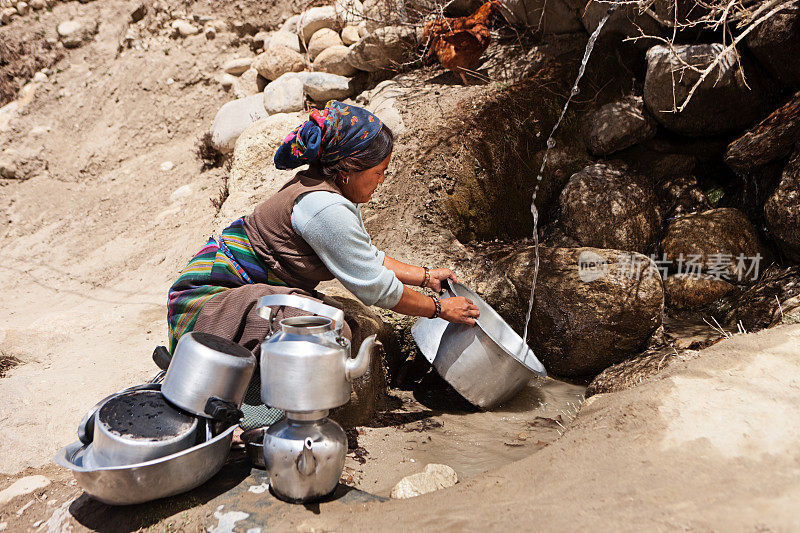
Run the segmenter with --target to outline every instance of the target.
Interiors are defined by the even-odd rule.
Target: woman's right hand
[[[478,307],[470,300],[464,297],[450,297],[441,300],[441,312],[439,316],[446,321],[456,323],[463,323],[471,325],[475,325],[476,319],[481,315]]]

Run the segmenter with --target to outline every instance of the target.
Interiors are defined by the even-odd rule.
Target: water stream
[[[534,259],[534,270],[523,335],[523,338],[527,344],[529,326],[534,300],[534,296],[540,261],[539,254],[538,220],[539,216],[535,203],[547,162],[549,151],[556,146],[555,134],[563,120],[573,97],[578,95],[580,91],[579,86],[595,44],[603,27],[618,6],[614,5],[608,9],[606,14],[590,36],[588,40],[577,76],[562,110],[549,135],[546,142],[546,149],[543,155],[543,159],[536,180],[536,184],[532,195],[531,212],[533,219]]]

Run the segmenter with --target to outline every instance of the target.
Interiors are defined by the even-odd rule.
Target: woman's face
[[[338,183],[345,197],[349,200],[355,203],[365,203],[369,200],[379,184],[383,183],[385,179],[385,172],[390,162],[391,154],[376,166],[366,170],[351,173],[347,175],[347,184],[340,180]]]

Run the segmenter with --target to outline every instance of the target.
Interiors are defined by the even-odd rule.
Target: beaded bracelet
[[[438,297],[431,295],[432,300],[434,301],[435,309],[434,314],[429,318],[434,319],[439,317],[441,313],[441,303]]]
[[[422,282],[419,287],[426,287],[430,280],[430,271],[428,267],[423,267],[424,271],[424,277]]]

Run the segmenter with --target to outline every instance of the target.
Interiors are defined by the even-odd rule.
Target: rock
[[[219,79],[221,86],[226,90],[230,89],[237,81],[238,79],[237,77],[230,74],[224,73]]]
[[[348,46],[354,44],[360,40],[359,29],[355,26],[346,26],[341,33],[341,37],[343,44]]]
[[[250,21],[234,20],[230,25],[232,30],[240,37],[244,37],[248,35],[253,35],[258,32],[258,27]]]
[[[735,329],[740,322],[746,331],[753,331],[785,323],[800,323],[800,266],[786,267],[771,265],[762,274],[756,283],[734,298],[722,312],[721,322]]]
[[[33,76],[32,81],[38,83],[42,83],[47,82],[48,78],[47,75],[40,71]]]
[[[324,6],[322,7],[313,7],[301,13],[297,26],[299,29],[299,34],[304,43],[308,43],[314,33],[323,28],[337,29],[339,22],[334,6]]]
[[[298,36],[296,34],[283,31],[278,31],[272,35],[268,46],[265,50],[272,49],[270,48],[281,46],[288,48],[298,53],[302,52]]]
[[[160,166],[160,170],[166,172],[171,171],[174,167],[174,163],[171,161],[163,161]]]
[[[349,52],[349,48],[342,45],[337,45],[326,49],[317,56],[312,66],[314,71],[323,72],[349,77],[354,75],[359,71],[347,62],[347,56]]]
[[[297,35],[298,29],[298,24],[300,20],[300,14],[295,14],[286,20],[281,27],[279,31],[286,32],[292,34]]]
[[[131,23],[136,23],[140,21],[144,18],[147,13],[148,8],[146,3],[142,2],[131,12],[130,17]]]
[[[408,19],[405,0],[363,0],[362,4],[364,16],[364,20],[359,23],[359,27],[363,27],[364,34],[363,36],[383,27],[400,25],[401,23],[408,22]]]
[[[694,309],[702,307],[717,300],[732,290],[734,286],[723,279],[705,274],[693,275],[682,273],[668,276],[664,282],[665,301],[668,306],[679,309]]]
[[[0,10],[0,24],[9,24],[12,20],[13,17],[17,15],[16,9],[12,7],[4,8],[4,9]]]
[[[260,76],[258,72],[255,68],[251,67],[243,74],[234,81],[233,86],[233,92],[236,98],[243,98],[261,93],[264,89],[267,83],[267,80]]]
[[[215,220],[214,232],[220,232],[243,212],[251,212],[258,203],[278,190],[283,184],[294,176],[296,170],[282,171],[275,168],[273,160],[275,152],[287,134],[307,119],[307,114],[294,113],[290,114],[279,113],[253,123],[244,130],[235,143],[228,183],[229,195]]]
[[[784,169],[779,183],[775,190],[764,205],[764,215],[769,229],[783,254],[792,261],[800,261],[800,149],[798,149]]]
[[[21,16],[27,15],[30,9],[29,3],[22,1],[16,3],[16,9],[17,13]]]
[[[92,39],[97,32],[98,22],[87,19],[74,19],[62,22],[57,27],[57,32],[65,48],[76,48],[88,41]]]
[[[362,21],[364,12],[364,8],[362,2],[359,0],[335,0],[334,7],[338,20],[344,23],[356,24]]]
[[[383,346],[391,346],[394,341],[395,332],[385,324],[379,315],[355,299],[341,296],[333,296],[323,300],[342,309],[352,333],[351,351],[354,355],[361,346],[363,340],[375,333],[383,345],[374,353],[367,371],[364,376],[353,381],[350,401],[343,406],[332,411],[331,417],[346,428],[367,424],[386,400],[387,382],[386,357]]]
[[[732,169],[738,173],[743,174],[789,155],[800,136],[800,92],[798,92],[784,105],[773,112],[758,124],[728,145],[725,154],[725,162]]]
[[[606,156],[617,151],[627,148],[655,136],[656,132],[656,122],[644,108],[644,104],[641,97],[632,96],[621,100],[607,104],[588,114],[585,121],[585,140],[588,151],[597,156]]]
[[[596,248],[558,248],[540,247],[540,263],[530,327],[532,348],[549,372],[562,377],[584,377],[594,375],[644,349],[654,332],[661,326],[663,310],[663,291],[661,277],[652,260],[642,254]],[[524,325],[533,271],[534,251],[532,246],[527,246],[498,261],[485,278],[488,282],[484,297],[518,332]]]
[[[22,177],[19,169],[17,164],[13,159],[6,156],[6,154],[0,154],[0,178],[9,179],[18,179]]]
[[[328,28],[323,28],[314,33],[314,34],[309,41],[308,46],[308,52],[310,60],[314,61],[321,52],[330,47],[343,45],[342,41],[337,32]]]
[[[306,94],[314,101],[321,104],[331,100],[342,100],[354,94],[354,88],[351,83],[351,80],[343,76],[322,72],[314,72],[310,73],[302,73],[301,78],[303,82],[303,88]]]
[[[385,80],[377,85],[369,94],[369,104],[366,106],[369,111],[379,116],[384,123],[391,129],[396,138],[400,136],[405,130],[405,126],[401,114],[397,105],[397,98],[408,92],[397,82],[393,80]]]
[[[171,24],[172,28],[178,36],[182,37],[186,37],[197,34],[201,31],[196,27],[188,21],[179,19],[180,20],[174,20]]]
[[[768,19],[758,26],[746,37],[745,42],[747,46],[759,62],[783,85],[793,87],[800,87],[800,65],[796,59],[800,53],[800,16],[795,7],[794,12],[780,12]]]
[[[416,32],[412,28],[396,26],[377,29],[357,42],[351,49],[347,59],[350,64],[360,70],[371,72],[387,69],[399,69],[408,58],[416,46],[417,40]]]
[[[391,491],[391,498],[396,499],[401,499],[410,498],[435,491],[444,488],[453,486],[458,482],[457,474],[451,467],[441,464],[428,464],[423,472],[404,477]]]
[[[224,72],[234,75],[240,75],[247,71],[250,68],[254,58],[235,58],[228,61],[224,64],[222,68]]]
[[[273,35],[271,32],[261,31],[254,35],[251,42],[251,47],[253,50],[257,50],[261,49],[266,50],[270,43]]]
[[[286,73],[268,84],[263,92],[263,104],[266,110],[270,114],[295,112],[304,110],[305,102],[302,79],[296,74],[292,73]]]
[[[696,179],[692,176],[688,176],[684,175],[679,177],[670,177],[661,182],[658,187],[658,193],[662,212],[667,220],[682,215],[711,209],[711,206],[707,198],[698,185]]]
[[[264,98],[260,93],[251,96],[226,103],[219,110],[215,116],[211,130],[213,146],[220,152],[224,154],[232,151],[239,136],[250,124],[268,116],[264,103]]]
[[[41,475],[36,475],[21,478],[0,492],[0,506],[6,505],[16,498],[20,496],[28,495],[34,492],[50,485],[51,481],[47,478]]]
[[[192,187],[189,185],[183,185],[174,191],[170,196],[170,203],[174,203],[181,202],[185,200],[191,196],[192,191]]]
[[[641,186],[641,179],[623,165],[614,166],[600,163],[585,168],[572,176],[560,195],[563,231],[584,246],[644,252],[655,242],[662,225],[657,199],[650,189]]]
[[[665,36],[665,31],[653,18],[646,14],[640,13],[638,7],[634,5],[621,5],[609,18],[605,24],[600,36],[604,40],[615,42],[618,46],[627,44],[622,42],[624,38],[640,36],[643,31],[646,35]],[[600,1],[567,0],[568,4],[577,11],[583,25],[587,32],[593,33],[607,13],[609,5]],[[646,38],[642,44],[632,43],[633,47],[640,48],[650,41]]]
[[[610,366],[594,378],[584,392],[587,399],[598,394],[616,392],[628,389],[648,380],[661,373],[673,362],[683,357],[698,353],[692,350],[684,350],[676,351],[669,347],[658,347],[647,350],[639,355],[633,356],[620,363]]]
[[[761,262],[763,252],[754,228],[750,222],[741,211],[731,208],[720,208],[681,216],[675,219],[668,225],[661,246],[663,253],[671,271],[689,274],[705,273],[717,277],[721,277],[735,283],[748,283],[753,281],[750,267]]]
[[[575,10],[565,0],[506,0],[503,4],[502,14],[508,23],[515,26],[531,28],[546,34],[555,34],[577,32],[584,28],[579,16],[579,11]]]
[[[30,5],[30,6],[33,10],[38,11],[46,8],[47,4],[45,0],[31,0]]]
[[[725,133],[746,127],[768,112],[770,89],[766,80],[761,77],[746,56],[737,56],[733,50],[727,56],[700,85],[682,112],[673,112],[673,106],[681,107],[700,74],[684,67],[683,61],[701,69],[709,65],[724,48],[723,44],[676,45],[674,53],[667,46],[655,45],[647,51],[647,71],[644,87],[644,100],[649,110],[663,126],[678,133],[695,136],[708,136]]]
[[[288,72],[302,72],[307,66],[305,58],[299,53],[284,46],[270,46],[268,51],[258,55],[253,61],[252,65],[258,72],[263,77],[268,80],[274,80]]]

